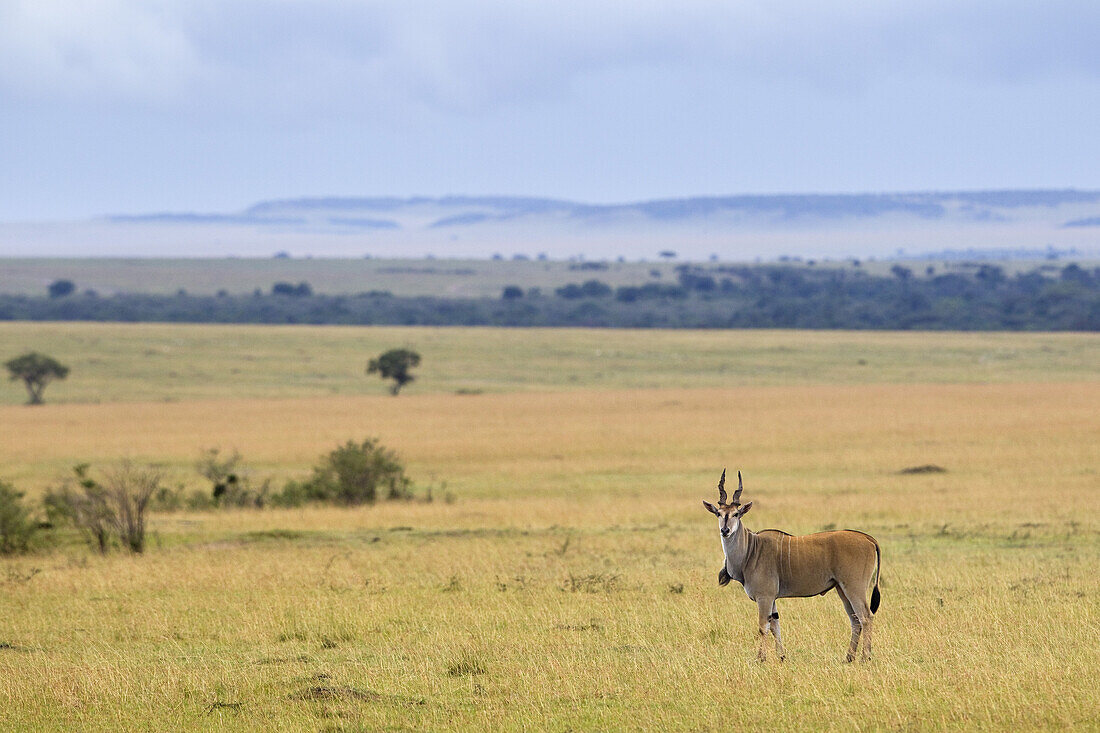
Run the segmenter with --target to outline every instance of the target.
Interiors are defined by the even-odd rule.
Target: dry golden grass
[[[1,454],[8,478],[31,490],[40,489],[80,461],[96,463],[123,458],[161,462],[175,468],[179,480],[198,482],[191,465],[204,447],[237,448],[258,473],[284,478],[305,472],[317,456],[349,438],[379,436],[406,459],[413,474],[425,482],[445,480],[466,497],[514,497],[518,487],[536,485],[536,490],[601,494],[612,487],[636,487],[635,477],[689,476],[749,456],[758,475],[782,472],[799,479],[872,483],[905,466],[934,463],[965,471],[967,479],[988,481],[1060,478],[1065,471],[1080,471],[1099,434],[1100,381],[1065,384],[764,387],[717,390],[631,390],[523,394],[367,396],[315,399],[203,401],[165,404],[48,405],[35,408],[0,407],[0,421],[19,439],[6,442]],[[972,450],[976,432],[1002,448],[996,453]],[[1052,438],[1078,430],[1084,442]],[[1032,443],[1044,446],[1042,455],[1027,449]]]
[[[76,461],[99,463],[123,456],[166,462],[175,480],[194,482],[189,465],[204,446],[237,447],[260,477],[300,474],[321,453],[349,438],[377,435],[401,453],[420,484],[447,482],[456,503],[392,503],[354,511],[326,508],[157,515],[148,555],[96,557],[78,545],[4,562],[0,569],[0,703],[5,728],[117,730],[300,729],[1055,729],[1100,727],[1100,695],[1093,680],[1100,667],[1100,523],[1097,510],[1100,381],[1057,383],[820,385],[463,395],[359,396],[0,408],[4,477],[36,493]],[[750,528],[777,526],[799,533],[846,525],[871,532],[883,543],[883,597],[872,664],[843,665],[848,626],[836,596],[781,601],[788,662],[755,664],[755,609],[738,586],[716,587],[721,552],[713,518],[702,509],[723,466],[744,469]],[[899,475],[900,468],[929,463],[944,466],[947,474]]]

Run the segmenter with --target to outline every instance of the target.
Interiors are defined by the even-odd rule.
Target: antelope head
[[[743,505],[739,502],[743,487],[740,470],[738,474],[738,487],[728,503],[724,486],[726,473],[724,469],[718,485],[719,502],[716,506],[704,500],[703,504],[706,509],[717,516],[719,520],[719,526],[722,537],[726,538],[736,533],[740,526],[740,519],[752,507],[752,502]]]

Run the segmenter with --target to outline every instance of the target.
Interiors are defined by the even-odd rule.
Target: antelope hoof
[[[851,663],[853,662],[855,657],[854,654],[850,653],[846,655],[845,663]]]

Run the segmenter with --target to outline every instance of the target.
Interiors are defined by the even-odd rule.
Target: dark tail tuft
[[[872,614],[876,613],[879,607],[881,598],[879,587],[879,574],[881,567],[881,558],[879,544],[875,542],[876,556],[875,583],[872,593],[870,604],[870,610]]]

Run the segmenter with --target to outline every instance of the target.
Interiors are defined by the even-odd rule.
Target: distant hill
[[[1100,191],[1051,190],[1021,190],[954,193],[755,195],[669,199],[622,204],[597,205],[550,199],[513,197],[305,198],[260,202],[237,214],[157,214],[108,217],[115,222],[151,222],[256,224],[269,226],[308,225],[360,226],[397,225],[402,218],[410,228],[458,226],[553,216],[583,223],[639,218],[655,221],[699,221],[729,218],[751,219],[758,224],[870,219],[897,214],[923,220],[954,219],[973,222],[1010,221],[1010,212],[1028,209],[1056,210],[1062,207],[1100,205]],[[388,213],[388,219],[347,217],[353,213]],[[1066,226],[1081,226],[1088,220],[1078,219],[1064,221]]]
[[[821,257],[879,257],[947,250],[1073,249],[1089,256],[1100,252],[1100,191],[1054,190],[1009,190],[999,191],[862,194],[804,194],[695,197],[616,204],[592,204],[547,198],[470,196],[427,197],[309,198],[263,201],[239,212],[126,214],[85,222],[0,224],[0,254],[11,256],[267,256],[283,250],[296,256],[477,257],[545,254],[553,258],[569,257],[651,259],[667,249],[687,259],[705,259],[715,254],[723,260],[774,259],[784,256]]]

